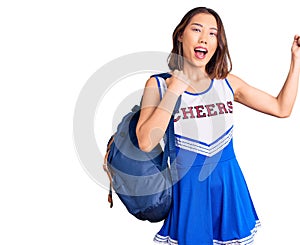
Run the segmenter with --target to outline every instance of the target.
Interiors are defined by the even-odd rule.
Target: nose
[[[205,44],[206,45],[207,44],[207,40],[208,36],[207,37],[208,34],[206,30],[203,30],[200,34],[198,38],[199,38],[198,42],[201,44]]]

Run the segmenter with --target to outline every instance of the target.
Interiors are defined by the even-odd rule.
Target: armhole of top
[[[166,90],[166,83],[164,79],[158,76],[155,76],[157,83],[160,96],[160,98],[161,100]]]
[[[225,79],[226,83],[229,88],[231,90],[233,97],[234,95],[234,91],[231,86],[228,80],[227,79],[226,77]]]

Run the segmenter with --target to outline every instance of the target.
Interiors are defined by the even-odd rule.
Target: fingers
[[[300,36],[299,35],[295,35],[294,37],[294,41],[298,46],[299,48],[300,46]]]
[[[177,94],[181,94],[188,89],[196,92],[197,91],[203,91],[203,89],[206,85],[211,84],[211,80],[208,75],[203,73],[200,69],[196,69],[193,71],[186,75],[183,71],[175,70],[171,73],[173,78],[173,80],[171,77],[171,81],[169,85],[169,88]]]
[[[172,73],[173,76],[179,80],[180,80],[185,83],[188,84],[190,84],[190,81],[188,77],[184,74],[182,70],[178,71],[180,70],[174,70]]]
[[[190,84],[191,84],[192,81],[196,82],[201,81],[209,81],[211,80],[210,77],[199,69],[198,68],[195,72],[188,74],[188,76],[184,74],[182,70],[181,71],[175,70],[174,70],[172,74],[178,79]]]
[[[294,38],[294,40],[291,48],[292,56],[295,59],[299,60],[300,58],[300,37],[299,35],[295,35]]]

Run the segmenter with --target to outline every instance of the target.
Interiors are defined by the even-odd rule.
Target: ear
[[[183,38],[183,34],[179,34],[178,37],[178,41],[181,42],[182,42]]]

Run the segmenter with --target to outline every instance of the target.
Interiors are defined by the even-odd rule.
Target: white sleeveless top
[[[218,80],[214,79],[207,90],[200,93],[191,93],[186,91],[182,94],[181,103],[179,111],[175,116],[174,124],[176,144],[177,147],[203,155],[208,156],[212,156],[226,147],[232,139],[233,123],[233,102],[234,100],[233,91],[227,79]],[[158,86],[162,97],[168,87],[167,86],[164,79],[158,76]]]

